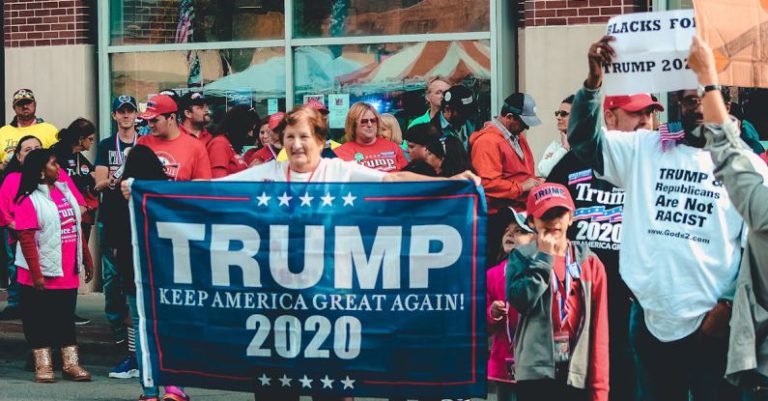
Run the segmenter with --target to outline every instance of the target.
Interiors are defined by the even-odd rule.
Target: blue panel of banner
[[[142,381],[149,385],[170,384],[253,392],[270,398],[283,393],[323,396],[434,397],[486,396],[485,271],[485,201],[480,189],[467,181],[401,183],[280,183],[138,182],[133,183],[131,201],[141,339],[138,344],[144,352]]]

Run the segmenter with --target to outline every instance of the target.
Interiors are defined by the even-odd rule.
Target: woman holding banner
[[[309,107],[299,107],[287,114],[274,131],[280,134],[280,139],[288,155],[288,160],[281,162],[275,161],[250,168],[242,172],[225,177],[220,180],[235,181],[278,181],[319,182],[355,182],[359,181],[376,182],[387,181],[392,182],[443,180],[447,178],[424,176],[409,172],[400,172],[386,173],[363,166],[354,161],[345,161],[339,158],[328,159],[320,157],[328,135],[327,122],[317,110]],[[477,185],[481,184],[479,178],[469,171],[464,171],[447,179],[473,179]],[[260,398],[256,399],[266,400],[271,398]],[[353,398],[342,398],[349,401]]]
[[[480,186],[480,179],[468,170],[448,178],[424,176],[408,172],[385,173],[362,166],[353,161],[345,161],[338,158],[323,158],[322,154],[328,134],[327,122],[318,111],[310,107],[301,106],[286,114],[274,130],[280,134],[280,140],[287,153],[288,161],[274,160],[216,180],[217,181],[242,181],[315,182],[384,182],[429,181],[452,179],[470,179]],[[287,399],[284,395],[278,397],[259,394],[257,396],[260,401],[273,399],[283,401]],[[120,187],[126,199],[130,194],[130,184],[125,180]]]

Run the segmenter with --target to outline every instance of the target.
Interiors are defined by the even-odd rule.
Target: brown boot
[[[55,377],[53,367],[52,352],[50,348],[43,348],[39,349],[34,349],[33,352],[35,363],[35,382],[42,383],[51,383],[55,382]]]
[[[89,372],[79,365],[78,349],[77,345],[72,345],[61,348],[62,360],[62,372],[65,379],[76,381],[91,381],[91,375]]]

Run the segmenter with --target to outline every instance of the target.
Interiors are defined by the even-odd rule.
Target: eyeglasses
[[[555,117],[564,117],[562,118],[568,117],[570,113],[566,111],[560,110],[554,112]]]
[[[692,109],[696,108],[701,104],[701,100],[699,97],[695,96],[689,96],[682,98],[680,101],[681,106],[687,109]]]
[[[378,122],[378,118],[373,118],[369,119],[361,119],[360,122],[361,125],[368,125],[369,123],[373,125],[376,125]]]

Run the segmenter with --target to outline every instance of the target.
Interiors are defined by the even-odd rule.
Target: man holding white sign
[[[743,223],[722,185],[714,176],[714,165],[693,131],[700,122],[696,116],[707,112],[698,105],[691,109],[679,135],[642,129],[631,132],[607,131],[599,125],[601,89],[605,68],[618,58],[611,44],[614,38],[607,35],[590,47],[588,55],[590,73],[574,101],[569,128],[569,141],[575,154],[595,170],[599,178],[626,190],[623,220],[623,238],[620,259],[620,274],[636,298],[631,310],[629,335],[638,377],[638,400],[688,401],[691,393],[694,400],[734,400],[735,390],[724,381],[725,362],[730,304],[741,254],[740,240]],[[701,97],[720,88],[713,86],[700,88]],[[651,87],[637,88],[647,92]]]

